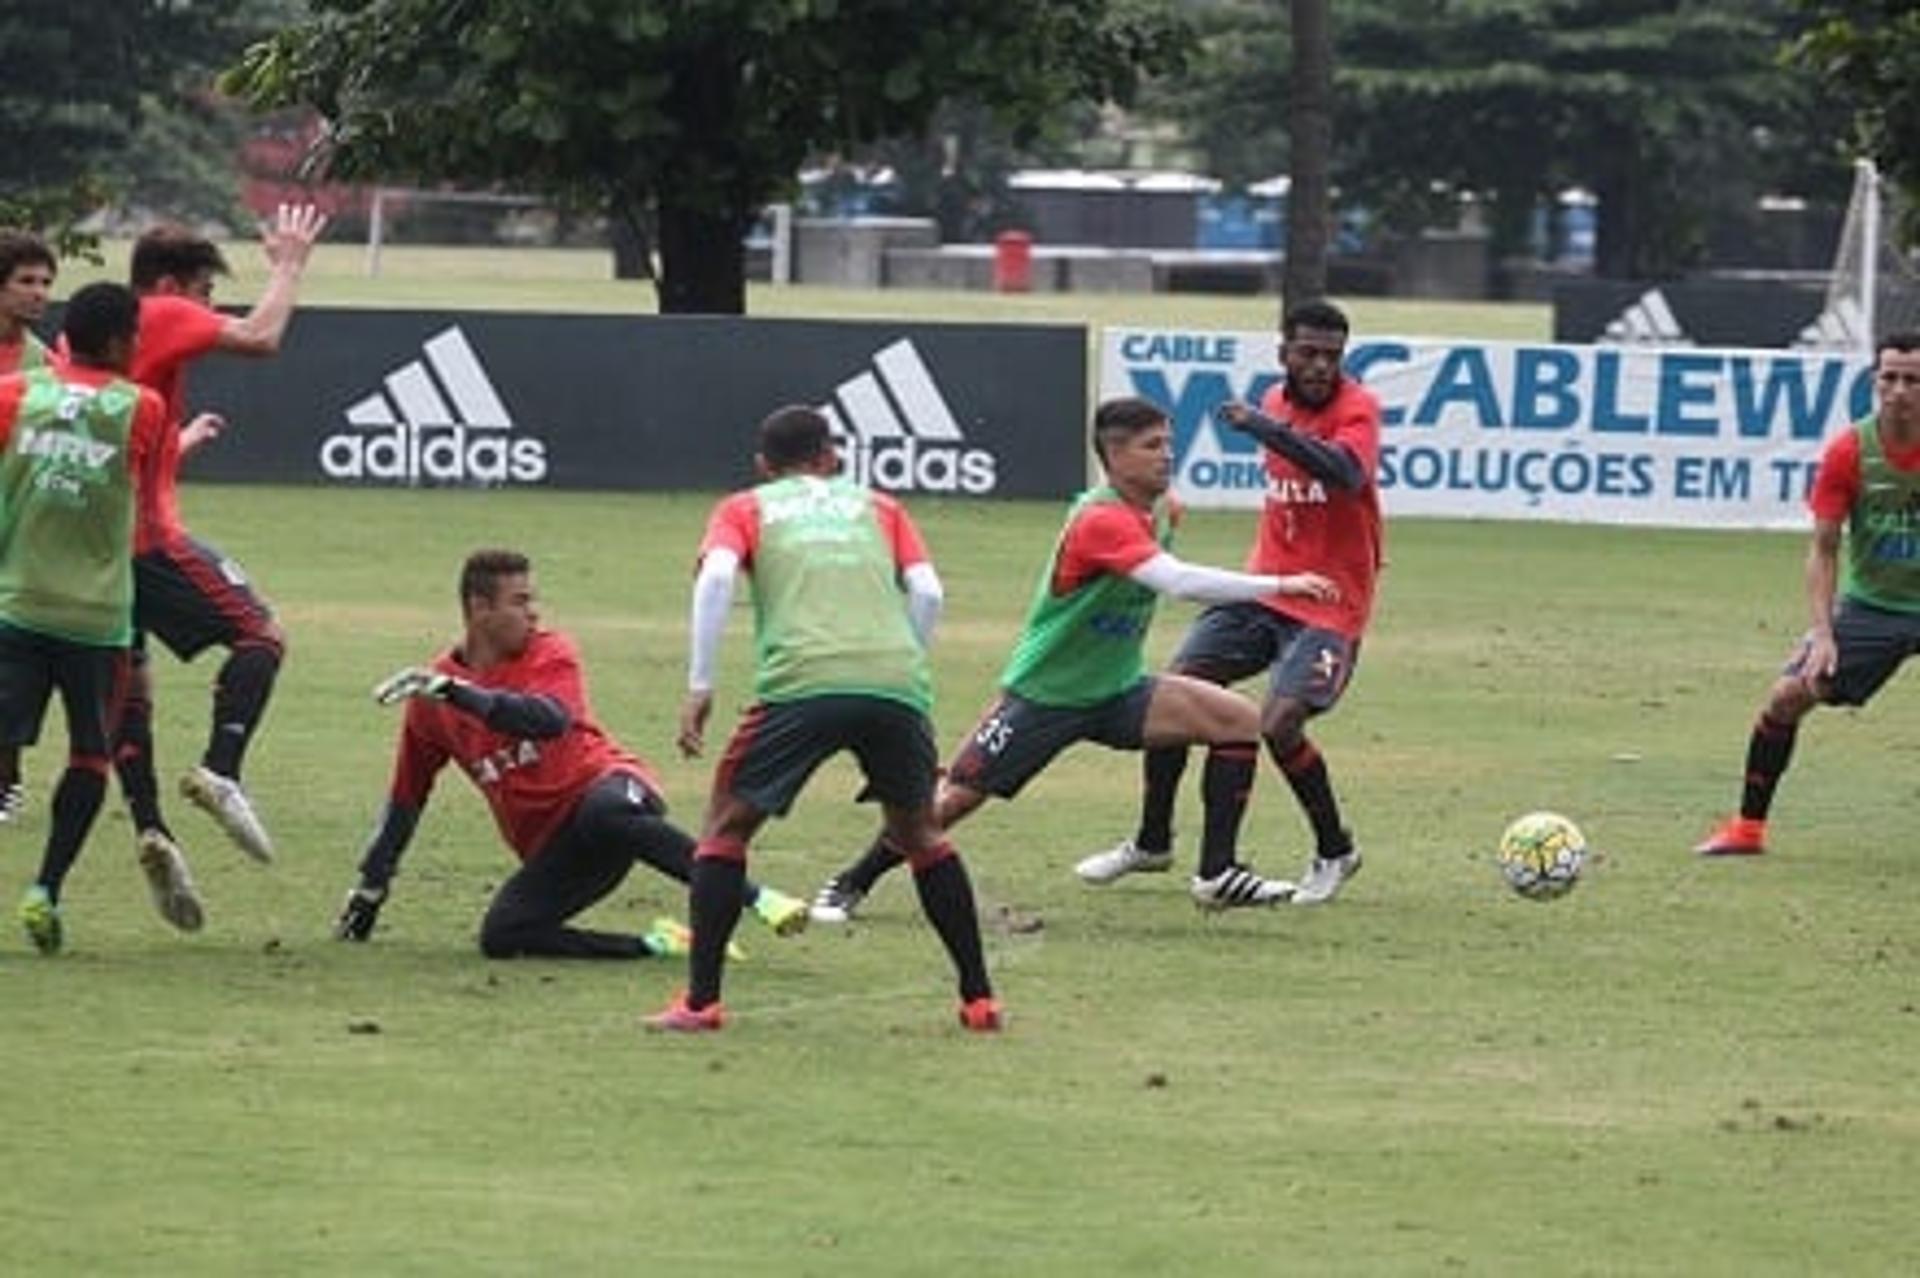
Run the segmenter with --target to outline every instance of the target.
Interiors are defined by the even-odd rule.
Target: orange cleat
[[[687,1000],[687,993],[679,995],[662,1011],[646,1018],[644,1024],[651,1030],[678,1032],[690,1032],[717,1031],[723,1028],[726,1018],[724,1007],[717,1001],[697,1009],[690,1006]]]
[[[1753,856],[1765,853],[1766,824],[1764,820],[1735,816],[1726,819],[1712,831],[1706,839],[1693,849],[1697,854],[1705,856]]]
[[[978,1033],[994,1033],[1003,1028],[1003,1013],[997,1000],[989,995],[963,1002],[959,1010],[959,1021],[966,1030]]]

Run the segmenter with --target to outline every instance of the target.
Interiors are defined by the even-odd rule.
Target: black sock
[[[78,856],[104,799],[107,783],[104,772],[82,767],[69,766],[54,792],[51,807],[51,825],[37,882],[57,901],[64,880]]]
[[[858,860],[841,871],[835,878],[843,886],[864,895],[869,894],[879,878],[904,863],[905,858],[883,837],[878,837]]]
[[[1797,736],[1797,723],[1782,723],[1763,713],[1757,720],[1750,737],[1740,808],[1742,818],[1766,821],[1777,785],[1789,764]]]
[[[154,829],[171,836],[160,810],[151,732],[151,703],[142,695],[130,695],[123,706],[114,753],[115,768],[137,832]]]
[[[1187,763],[1187,749],[1183,745],[1148,749],[1143,758],[1143,793],[1140,823],[1134,839],[1135,848],[1155,852],[1171,851],[1173,838],[1172,823],[1178,787]]]
[[[5,792],[21,782],[21,751],[19,746],[0,746],[0,798],[4,797]]]
[[[1312,743],[1303,737],[1289,750],[1282,752],[1269,741],[1269,750],[1288,782],[1298,802],[1310,821],[1316,842],[1316,856],[1327,859],[1335,859],[1349,854],[1352,849],[1351,837],[1343,826],[1324,759]]]
[[[277,646],[253,643],[234,648],[216,676],[213,700],[213,720],[203,762],[211,771],[237,780],[250,739],[263,714],[281,663],[281,652]]]
[[[726,947],[738,923],[742,907],[745,864],[741,859],[708,856],[695,858],[691,872],[690,921],[693,932],[688,1005],[697,1010],[720,1000]]]
[[[965,866],[958,854],[949,854],[914,872],[914,880],[922,910],[942,940],[956,970],[960,996],[964,1002],[992,995],[992,989],[986,971],[973,892]]]
[[[1205,820],[1200,853],[1199,877],[1211,879],[1223,872],[1235,862],[1238,836],[1255,773],[1257,750],[1252,743],[1217,746],[1209,750],[1204,764],[1202,787]]]

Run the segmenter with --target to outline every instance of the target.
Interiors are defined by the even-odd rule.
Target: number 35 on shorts
[[[981,751],[991,756],[998,756],[1007,746],[1013,736],[1013,726],[1004,715],[996,713],[985,719],[974,732],[974,741]]]

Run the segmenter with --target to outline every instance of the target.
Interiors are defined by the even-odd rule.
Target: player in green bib
[[[898,501],[838,477],[839,458],[824,414],[792,405],[774,412],[760,425],[757,462],[765,482],[721,500],[708,520],[693,595],[688,693],[680,715],[679,747],[689,758],[701,754],[712,703],[715,665],[738,572],[749,573],[755,614],[756,699],[737,727],[718,765],[691,876],[692,945],[689,988],[648,1024],[672,1031],[720,1030],[726,1019],[720,996],[726,944],[739,917],[748,843],[769,816],[785,813],[814,770],[831,755],[852,751],[883,810],[889,835],[912,866],[923,910],[943,942],[958,975],[959,1021],[970,1032],[999,1030],[1002,1016],[986,973],[972,890],[965,867],[933,817],[936,756],[930,719],[932,688],[926,649],[943,600],[940,584],[917,528]]]
[[[1143,645],[1160,595],[1205,602],[1246,601],[1277,594],[1330,598],[1335,589],[1326,578],[1310,573],[1282,576],[1250,574],[1183,563],[1170,550],[1179,510],[1167,497],[1172,471],[1172,429],[1163,408],[1129,396],[1100,404],[1093,420],[1093,441],[1108,482],[1076,499],[1036,586],[1024,628],[1000,677],[1000,695],[968,736],[943,777],[935,808],[942,827],[949,830],[993,796],[1011,798],[1067,747],[1084,739],[1122,750],[1205,743],[1212,746],[1203,784],[1206,816],[1200,867],[1190,886],[1195,902],[1208,909],[1275,904],[1290,898],[1292,884],[1263,877],[1237,859],[1238,833],[1255,770],[1260,734],[1259,711],[1250,701],[1211,682],[1176,674],[1147,675]],[[859,860],[823,885],[813,904],[816,922],[845,922],[881,875],[902,860],[884,832]]]
[[[1877,344],[1873,377],[1879,411],[1835,436],[1824,449],[1807,502],[1815,521],[1803,579],[1811,625],[1763,705],[1750,735],[1738,814],[1720,823],[1695,850],[1702,855],[1756,855],[1765,852],[1767,818],[1777,785],[1790,761],[1800,721],[1820,704],[1864,705],[1908,658],[1920,652],[1920,330],[1888,334]]]
[[[105,794],[113,721],[125,680],[134,606],[131,552],[136,490],[159,443],[166,416],[159,397],[127,380],[137,335],[138,305],[130,290],[98,283],[78,291],[68,303],[63,326],[71,362],[0,377],[0,745],[17,751],[36,742],[48,700],[58,690],[65,710],[69,741],[68,765],[52,796],[50,827],[40,871],[22,899],[19,915],[30,939],[45,954],[62,946],[59,892],[93,824]]]

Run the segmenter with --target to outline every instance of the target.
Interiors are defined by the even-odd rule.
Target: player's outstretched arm
[[[1356,491],[1365,485],[1366,473],[1358,458],[1348,449],[1338,444],[1299,434],[1288,425],[1268,417],[1240,401],[1229,401],[1216,408],[1216,416],[1229,427],[1253,437],[1257,442],[1287,458],[1319,480],[1341,490]]]
[[[389,897],[391,881],[399,863],[417,828],[421,809],[389,799],[383,811],[381,821],[361,860],[358,883],[349,891],[334,925],[336,939],[363,942],[371,937],[381,909]]]
[[[564,705],[554,697],[483,688],[443,672],[410,666],[395,673],[375,687],[372,695],[378,704],[391,705],[415,697],[444,702],[483,721],[490,728],[512,736],[530,739],[549,739],[560,736],[572,726],[572,717]]]
[[[1143,586],[1174,598],[1201,603],[1225,603],[1250,601],[1277,594],[1329,599],[1337,597],[1337,589],[1326,578],[1310,573],[1281,576],[1245,573],[1189,563],[1163,551],[1128,573],[1130,578]]]
[[[295,307],[300,282],[315,243],[327,225],[327,217],[311,204],[284,204],[279,207],[272,222],[262,228],[263,249],[269,264],[268,281],[259,299],[245,315],[227,321],[218,339],[218,349],[229,353],[261,357],[277,354]]]

